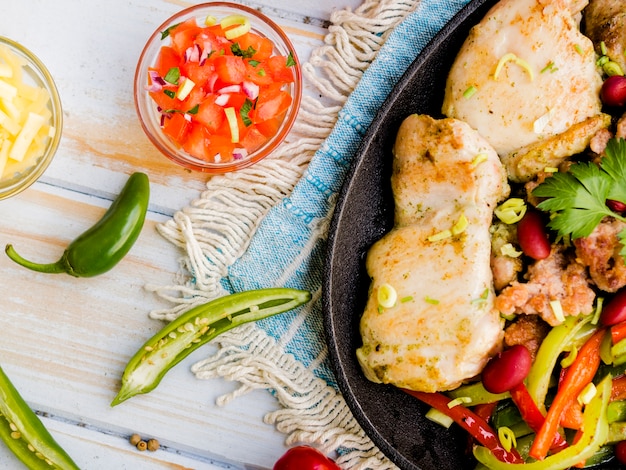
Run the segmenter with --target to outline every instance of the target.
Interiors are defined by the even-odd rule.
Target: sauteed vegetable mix
[[[445,393],[427,393],[404,390],[431,407],[427,417],[446,426],[455,422],[471,434],[474,456],[479,463],[478,468],[560,469],[588,467],[616,459],[626,465],[626,287],[614,293],[599,291],[593,309],[578,316],[564,316],[557,302],[551,304],[559,324],[548,331],[532,358],[526,346],[519,344],[505,349],[487,364],[479,381]],[[548,171],[537,185],[518,188],[524,207],[509,212],[508,223],[516,226],[518,248],[530,263],[547,258],[555,245],[571,247],[574,240],[589,236],[606,219],[626,222],[626,140],[618,136],[609,140],[600,160],[573,159],[566,167]],[[608,107],[626,102],[626,78],[618,75],[605,83],[602,96],[610,96],[605,103]],[[618,255],[626,259],[626,228],[617,235],[621,249]]]

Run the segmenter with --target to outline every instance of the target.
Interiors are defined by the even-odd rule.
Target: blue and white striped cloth
[[[307,170],[290,196],[271,209],[257,230],[246,253],[230,267],[228,276],[222,285],[229,291],[234,292],[264,287],[285,286],[301,288],[315,293],[313,309],[305,314],[298,310],[258,322],[258,326],[284,345],[285,351],[291,354],[319,377],[337,387],[326,353],[320,297],[327,230],[334,200],[339,191],[362,138],[380,107],[402,75],[419,53],[434,36],[470,0],[422,0],[415,11],[411,12],[393,31],[347,101],[332,132],[314,156]]]

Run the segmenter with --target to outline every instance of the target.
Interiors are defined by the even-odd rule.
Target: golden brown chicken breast
[[[395,204],[395,224],[392,230],[370,248],[365,265],[371,278],[369,297],[360,324],[363,346],[356,352],[364,373],[370,380],[428,392],[452,389],[480,372],[489,358],[502,346],[503,332],[499,312],[493,308],[494,294],[490,262],[491,246],[489,230],[495,206],[509,191],[504,169],[495,151],[481,136],[466,124],[454,119],[436,120],[426,115],[412,115],[403,122],[395,143],[392,182]]]
[[[465,121],[482,135],[495,149],[501,157],[512,181],[527,181],[547,167],[556,167],[566,158],[585,149],[595,132],[610,125],[610,116],[602,114],[599,93],[602,81],[596,62],[593,44],[580,30],[581,11],[588,1],[572,0],[501,0],[489,11],[481,22],[472,29],[456,58],[448,77],[442,110],[445,115]]]

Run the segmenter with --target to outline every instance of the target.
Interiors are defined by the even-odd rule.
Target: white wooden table
[[[182,253],[159,235],[154,227],[199,195],[208,176],[188,173],[163,157],[151,145],[138,124],[132,99],[133,77],[136,63],[146,38],[168,17],[191,3],[174,0],[111,0],[104,2],[69,0],[25,0],[5,2],[0,19],[0,34],[22,43],[42,59],[55,79],[64,108],[63,138],[57,156],[40,181],[16,197],[0,202],[0,247],[12,242],[21,255],[37,261],[55,261],[74,238],[98,220],[133,170],[148,173],[151,183],[151,209],[140,238],[126,258],[112,271],[91,279],[33,273],[0,256],[0,364],[31,407],[42,415],[43,423],[82,469],[159,469],[163,468],[230,469],[270,468],[285,451],[284,436],[262,421],[263,415],[278,406],[270,394],[259,390],[222,407],[215,406],[215,399],[236,386],[222,380],[198,381],[188,369],[192,363],[207,356],[212,346],[201,348],[167,375],[156,391],[111,408],[124,366],[138,347],[164,324],[148,318],[149,310],[171,306],[143,287],[147,284],[171,285]],[[259,7],[287,30],[303,63],[312,49],[321,45],[332,9],[359,6],[360,0],[255,0],[252,7]],[[127,442],[131,433],[160,440],[161,450],[141,453]],[[0,468],[22,468],[16,458],[0,443]]]

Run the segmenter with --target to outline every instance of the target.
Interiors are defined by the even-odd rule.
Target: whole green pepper
[[[269,317],[295,308],[311,300],[311,292],[289,288],[268,288],[247,291],[224,296],[195,307],[180,316],[167,325],[145,343],[129,361],[123,373],[121,388],[110,406],[114,406],[136,395],[147,393],[154,389],[169,370],[196,349],[221,334],[239,325]]]
[[[54,469],[75,470],[79,468],[54,439],[41,421],[24,400],[1,368],[0,369],[0,434],[0,438],[15,455],[30,469]]]
[[[143,173],[136,172],[130,176],[121,192],[100,220],[77,238],[67,247],[62,256],[57,262],[46,264],[37,264],[22,258],[15,250],[11,244],[6,245],[5,252],[12,260],[25,267],[35,271],[47,273],[66,273],[76,277],[92,277],[103,273],[113,268],[129,251],[138,237],[143,226],[148,206],[150,190],[148,177]]]

